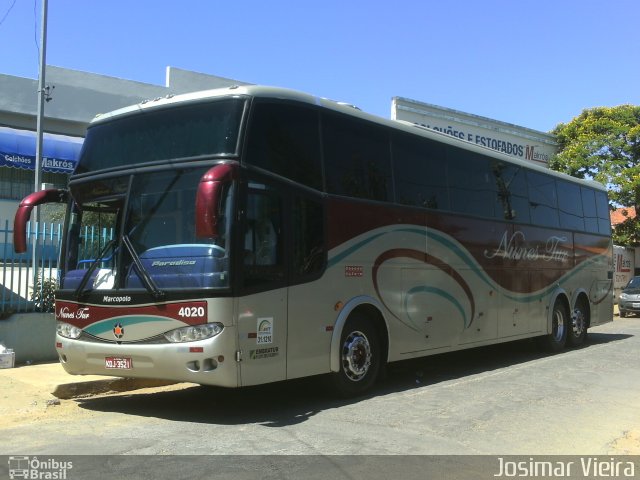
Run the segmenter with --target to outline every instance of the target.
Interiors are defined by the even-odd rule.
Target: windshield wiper
[[[78,301],[84,293],[84,290],[87,284],[93,273],[97,267],[102,261],[107,252],[115,245],[116,241],[113,239],[107,243],[97,257],[91,264],[87,271],[82,278],[80,283],[74,293]]]
[[[165,297],[166,293],[158,288],[154,281],[148,273],[141,261],[141,260],[127,235],[123,235],[122,241],[133,260],[136,269],[146,289],[153,295],[155,299],[159,300]]]

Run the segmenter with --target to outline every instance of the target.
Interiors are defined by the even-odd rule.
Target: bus
[[[228,387],[239,387],[323,374],[340,394],[357,395],[369,390],[389,362],[534,337],[552,352],[584,344],[588,328],[612,320],[612,246],[606,188],[593,182],[580,180],[408,123],[376,117],[354,107],[306,94],[273,87],[242,86],[160,98],[99,116],[90,123],[77,167],[66,188],[41,191],[24,198],[15,214],[15,250],[26,250],[25,227],[33,207],[46,203],[67,203],[55,309],[57,324],[56,347],[63,368],[71,374],[154,378]],[[91,238],[86,231],[106,232]]]

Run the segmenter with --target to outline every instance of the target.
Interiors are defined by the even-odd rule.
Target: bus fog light
[[[56,326],[57,333],[61,336],[67,338],[76,339],[82,334],[82,330],[70,324],[63,322],[58,322]]]
[[[218,364],[215,359],[211,358],[208,358],[203,360],[202,365],[202,371],[205,372],[209,372],[214,370],[217,368]]]
[[[222,332],[223,328],[223,325],[219,323],[210,323],[208,324],[198,325],[179,328],[165,333],[164,335],[167,340],[172,343],[178,343],[189,342],[207,339],[215,336]]]

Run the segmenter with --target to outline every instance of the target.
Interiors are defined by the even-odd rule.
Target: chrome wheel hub
[[[367,338],[362,332],[354,331],[349,334],[342,347],[342,353],[341,357],[343,370],[348,378],[355,382],[359,381],[365,377],[371,365],[371,360],[372,356],[370,343]]]
[[[582,310],[576,308],[573,312],[571,319],[572,325],[572,329],[574,336],[579,337],[583,332],[585,328],[585,317]]]
[[[561,310],[556,310],[553,314],[553,336],[554,340],[558,342],[562,341],[564,334],[565,329],[564,316]]]

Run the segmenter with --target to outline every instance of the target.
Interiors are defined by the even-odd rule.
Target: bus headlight
[[[164,335],[167,340],[172,343],[176,343],[189,342],[207,339],[215,336],[222,332],[223,328],[223,325],[219,323],[210,323],[208,324],[204,324],[179,328],[165,333]]]
[[[81,329],[70,324],[63,322],[57,322],[56,327],[57,333],[61,336],[66,338],[77,339],[81,335],[82,331]]]

